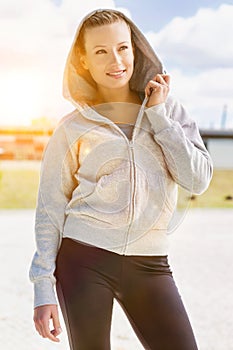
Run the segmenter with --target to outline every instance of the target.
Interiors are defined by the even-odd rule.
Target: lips
[[[122,70],[119,70],[111,72],[108,72],[107,74],[108,76],[116,78],[119,77],[123,76],[126,71],[126,69]]]

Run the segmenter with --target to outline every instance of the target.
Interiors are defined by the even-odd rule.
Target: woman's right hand
[[[55,342],[59,342],[60,341],[57,337],[61,332],[62,330],[60,324],[57,305],[41,305],[43,306],[36,307],[34,310],[34,315],[33,319],[35,324],[35,327],[38,332],[43,338],[47,338]],[[53,328],[54,329],[50,330],[49,323],[50,319],[52,319]]]
[[[146,96],[148,96],[148,101],[146,107],[151,107],[165,102],[167,98],[169,92],[170,76],[166,74],[158,74],[151,80],[150,80],[146,86],[145,91]]]

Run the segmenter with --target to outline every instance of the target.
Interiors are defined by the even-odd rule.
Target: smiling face
[[[122,19],[116,22],[99,26],[92,28],[87,28],[85,32],[84,39],[85,54],[82,56],[81,61],[84,69],[88,70],[96,84],[100,93],[101,91],[106,93],[109,89],[114,89],[129,88],[129,81],[133,73],[134,65],[134,57],[130,30],[127,24]]]

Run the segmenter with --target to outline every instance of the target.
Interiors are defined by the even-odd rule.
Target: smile
[[[120,78],[121,77],[125,74],[126,70],[120,70],[118,71],[107,73],[108,76],[116,78]]]

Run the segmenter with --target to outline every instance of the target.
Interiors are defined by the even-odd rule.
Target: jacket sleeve
[[[168,169],[175,182],[185,189],[195,194],[202,194],[208,187],[212,177],[213,169],[212,161],[208,152],[206,149],[199,132],[197,125],[188,115],[183,106],[179,103],[172,100],[172,103],[164,103],[146,109],[146,113],[151,125],[154,135],[155,141],[159,144],[162,149]]]
[[[56,281],[54,276],[56,256],[60,245],[65,219],[65,210],[72,194],[74,187],[78,185],[75,180],[74,174],[78,166],[77,161],[77,155],[74,146],[69,142],[68,137],[63,124],[61,124],[55,131],[48,144],[44,153],[41,168],[40,181],[36,211],[35,226],[36,250],[31,265],[29,275],[31,280],[34,284],[34,307],[47,304],[57,304],[54,289],[54,285]]]

